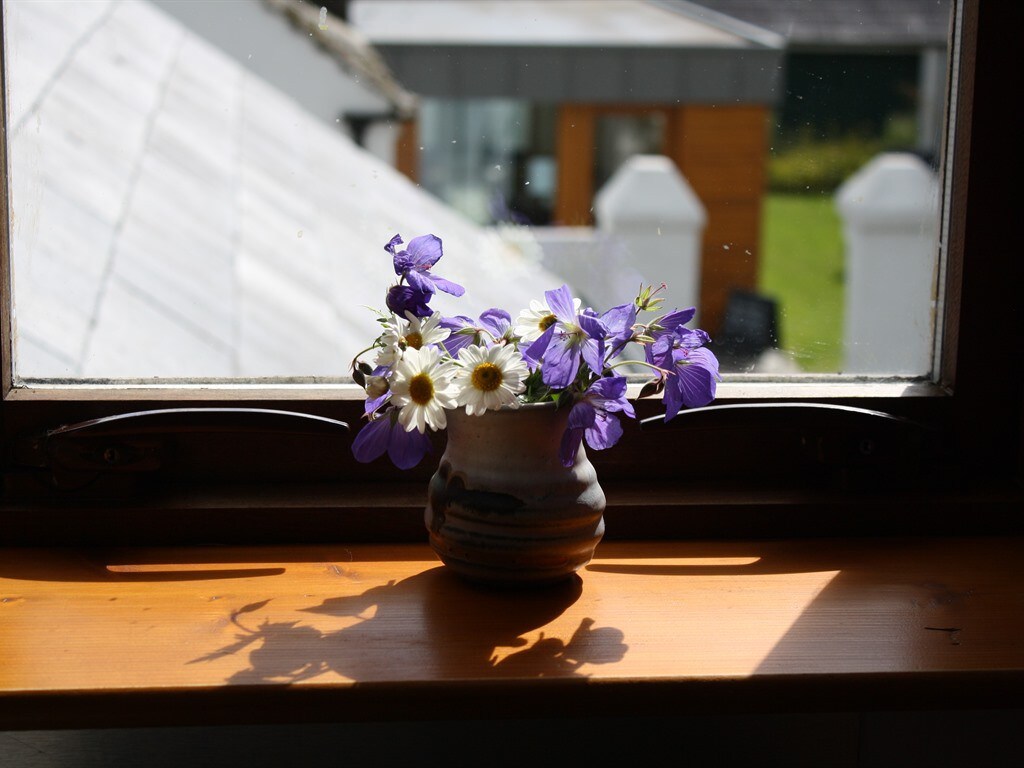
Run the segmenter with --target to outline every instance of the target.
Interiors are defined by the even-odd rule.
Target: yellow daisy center
[[[490,392],[495,390],[502,384],[503,376],[501,369],[495,364],[489,362],[485,362],[476,366],[473,371],[471,379],[473,387],[484,392]]]
[[[425,405],[433,399],[434,393],[434,386],[431,377],[425,373],[420,373],[411,378],[409,385],[409,395],[413,402],[419,405]]]
[[[545,331],[557,321],[557,317],[553,314],[549,314],[541,318],[538,322],[538,326],[541,331]]]
[[[417,332],[410,332],[404,336],[406,346],[417,350],[421,348],[423,343],[422,335]]]

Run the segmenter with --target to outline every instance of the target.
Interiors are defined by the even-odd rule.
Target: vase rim
[[[515,407],[503,406],[497,409],[490,409],[479,416],[484,416],[492,414],[514,414],[518,412],[545,412],[549,411],[553,412],[558,409],[558,404],[553,401],[543,401],[545,402],[527,403],[522,403]],[[470,418],[476,418],[476,415],[471,416],[467,414],[464,406],[459,406],[451,412]]]

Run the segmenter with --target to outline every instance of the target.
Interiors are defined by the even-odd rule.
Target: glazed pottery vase
[[[605,496],[582,444],[571,467],[562,466],[558,453],[570,410],[545,402],[469,416],[460,408],[448,413],[447,446],[429,486],[425,520],[432,547],[446,565],[470,580],[495,584],[545,584],[567,579],[590,560],[604,531]]]

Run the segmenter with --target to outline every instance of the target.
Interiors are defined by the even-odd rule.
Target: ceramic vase
[[[471,580],[493,584],[542,584],[563,581],[589,562],[604,531],[605,496],[582,444],[571,467],[563,466],[558,453],[570,410],[545,402],[469,416],[461,408],[448,413],[447,446],[429,486],[425,520],[432,547],[446,565]]]

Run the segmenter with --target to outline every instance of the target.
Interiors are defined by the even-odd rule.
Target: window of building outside
[[[952,378],[943,326],[953,311],[945,297],[954,133],[943,118],[958,106],[946,74],[959,75],[963,9],[950,3],[914,4],[914,25],[874,30],[852,3],[818,26],[772,15],[742,16],[743,3],[541,3],[547,21],[522,13],[514,26],[482,23],[479,3],[336,2],[323,7],[280,2],[186,3],[146,0],[76,3],[4,1],[10,314],[5,429],[16,438],[77,420],[174,403],[271,404],[358,421],[361,393],[349,379],[349,361],[378,334],[374,311],[394,277],[384,245],[395,235],[437,234],[444,241],[444,274],[466,286],[466,297],[436,302],[444,313],[474,315],[494,305],[516,312],[562,282],[598,310],[631,299],[639,285],[666,282],[669,303],[695,306],[722,363],[724,403],[786,398],[860,403],[931,419],[944,397],[900,398],[909,393],[938,393]],[[641,456],[631,448],[609,472],[626,476]],[[616,37],[609,38],[594,14],[614,14]],[[366,470],[364,481],[390,476],[384,467]],[[859,40],[827,32],[861,30]]]

